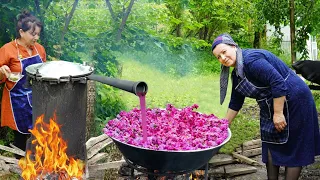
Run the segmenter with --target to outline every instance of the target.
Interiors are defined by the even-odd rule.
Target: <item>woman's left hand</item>
[[[277,114],[274,114],[273,116],[273,120],[276,130],[279,132],[283,131],[287,125],[284,114],[283,113],[279,114],[281,113]]]

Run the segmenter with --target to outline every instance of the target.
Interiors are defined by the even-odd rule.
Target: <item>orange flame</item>
[[[36,144],[35,150],[34,161],[30,158],[31,154],[31,150],[27,150],[26,157],[19,160],[19,166],[22,170],[21,176],[26,180],[40,178],[48,174],[61,174],[58,179],[71,179],[73,178],[82,179],[84,171],[84,163],[80,160],[76,160],[71,157],[69,158],[66,153],[67,147],[67,143],[63,140],[61,135],[60,128],[56,122],[56,115],[54,115],[54,118],[51,118],[49,124],[43,122],[44,115],[37,118],[34,128],[30,132],[35,138],[32,142],[32,144]]]
[[[196,180],[200,179],[200,177],[205,175],[205,171],[203,170],[196,170],[190,174],[189,179],[192,180]]]

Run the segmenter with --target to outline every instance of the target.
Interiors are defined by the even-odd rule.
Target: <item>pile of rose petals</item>
[[[210,148],[217,146],[223,142],[228,136],[228,120],[218,118],[212,114],[209,115],[193,111],[198,108],[197,104],[179,110],[169,103],[165,109],[154,108],[146,110],[147,137],[147,141],[143,141],[141,110],[136,108],[128,112],[123,111],[119,113],[117,117],[109,121],[103,130],[105,134],[121,142],[136,146],[154,150],[177,151],[194,150]]]

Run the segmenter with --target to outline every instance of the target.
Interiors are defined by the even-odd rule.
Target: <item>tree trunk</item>
[[[106,0],[106,4],[108,8],[112,18],[116,23],[116,19],[117,20],[112,8],[112,6],[109,0]]]
[[[86,123],[86,139],[88,139],[92,136],[92,132],[95,132],[96,129],[94,121],[94,111],[96,95],[96,89],[95,82],[91,80],[88,80],[87,83],[87,106]]]
[[[255,30],[254,35],[253,47],[259,49],[260,47],[260,32],[256,31]]]
[[[42,23],[42,28],[41,33],[40,35],[41,43],[46,49],[47,47],[47,40],[46,35],[44,29],[45,29],[44,18],[45,20],[44,15],[46,13],[44,13],[48,8],[50,4],[52,1],[53,0],[49,0],[46,5],[43,4],[44,7],[41,11],[40,4],[39,0],[34,0],[35,5],[35,9],[37,17],[39,18]]]
[[[290,0],[290,33],[291,49],[291,63],[293,64],[296,60],[295,43],[295,17],[294,19],[295,11],[294,0]]]
[[[134,4],[134,0],[131,0],[129,5],[127,9],[124,14],[123,19],[122,17],[122,21],[118,30],[116,41],[120,41],[121,39],[121,35],[127,20],[132,8],[133,4]]]
[[[73,4],[73,6],[70,13],[68,14],[66,14],[66,16],[65,25],[61,35],[60,41],[59,45],[60,44],[58,53],[56,57],[59,59],[61,55],[62,49],[64,48],[62,48],[64,41],[65,34],[67,33],[68,27],[75,11],[77,5],[79,1],[80,0],[75,0]]]
[[[209,30],[207,26],[205,26],[204,29],[203,40],[206,40],[208,35],[208,32]]]
[[[176,28],[176,35],[177,37],[181,37],[182,36],[181,31],[182,27],[182,23],[181,23],[177,25]]]
[[[41,16],[41,12],[39,0],[34,0],[35,4],[35,11],[37,12],[38,16]]]
[[[199,29],[199,36],[198,34],[199,39],[203,39],[204,29],[203,27]]]

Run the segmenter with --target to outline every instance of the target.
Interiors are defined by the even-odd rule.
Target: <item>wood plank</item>
[[[0,145],[0,149],[10,152],[16,154],[23,156],[25,156],[25,152],[21,150],[12,148],[2,145]]]
[[[257,168],[253,167],[247,167],[243,168],[238,168],[226,169],[226,174],[229,178],[230,177],[241,175],[252,173],[253,173],[257,172]]]
[[[21,175],[22,171],[19,166],[14,164],[10,164],[10,166],[9,171],[17,174]]]
[[[3,171],[9,172],[9,170],[10,166],[6,164],[4,160],[0,160],[0,170]]]
[[[243,146],[250,146],[258,144],[261,144],[262,143],[261,139],[256,139],[258,140],[254,140],[248,141],[243,143]]]
[[[233,157],[220,158],[216,158],[214,157],[210,159],[209,164],[216,166],[224,165],[234,163],[232,162],[236,162],[235,161]]]
[[[243,151],[257,148],[262,147],[262,145],[260,144],[253,144],[255,145],[247,146],[237,147],[236,149],[237,153],[238,151],[242,151],[243,149]]]
[[[14,164],[18,164],[18,163],[19,159],[18,161],[16,158],[14,158],[3,156],[0,155],[0,159],[6,162],[8,162]]]
[[[116,161],[104,163],[99,164],[89,165],[89,172],[91,172],[91,170],[95,170],[93,171],[99,170],[103,170],[115,168],[120,168],[122,164],[126,162],[125,160],[119,160],[121,161]]]
[[[99,161],[100,160],[105,159],[109,156],[108,155],[107,153],[99,153],[95,155],[91,158],[89,159],[88,160],[88,164],[90,164],[90,165],[95,163]]]
[[[210,175],[226,177],[231,177],[241,175],[253,173],[257,172],[257,168],[249,166],[248,167],[244,167],[232,168],[228,167],[230,168],[222,167],[223,168],[209,169],[208,173],[210,177]]]
[[[255,148],[257,149],[252,149],[241,152],[242,151],[237,151],[237,153],[247,157],[250,157],[260,155],[262,152],[262,148]]]
[[[86,143],[86,147],[87,151],[89,149],[96,144],[102,141],[104,141],[104,140],[109,138],[110,139],[106,134],[102,134],[102,135],[95,137],[91,137]]]
[[[15,146],[11,143],[9,144],[11,148],[12,147],[14,149],[15,149],[21,153],[21,154],[18,155],[24,154],[26,154],[24,153],[26,152],[21,149]],[[21,155],[24,156],[26,155]]]
[[[112,139],[108,138],[103,141],[96,144],[91,148],[87,150],[87,158],[90,159],[92,157],[105,147],[112,143],[113,143]]]

